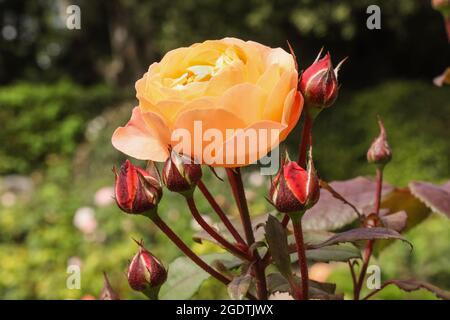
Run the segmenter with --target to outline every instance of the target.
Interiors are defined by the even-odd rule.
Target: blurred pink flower
[[[110,205],[114,203],[114,188],[111,186],[107,186],[109,187],[104,187],[97,190],[94,196],[94,202],[96,206],[101,207],[105,207]]]
[[[96,230],[97,226],[97,221],[95,217],[95,212],[93,208],[89,207],[80,207],[75,213],[73,221],[75,227],[79,229],[83,234],[87,235],[91,234]]]

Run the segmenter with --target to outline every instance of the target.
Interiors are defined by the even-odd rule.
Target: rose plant
[[[416,279],[390,280],[362,296],[371,258],[397,239],[413,246],[401,233],[415,226],[433,211],[450,216],[450,182],[440,187],[422,182],[411,182],[407,188],[396,188],[383,182],[383,170],[393,156],[383,123],[379,118],[380,134],[368,149],[367,161],[375,166],[375,181],[363,177],[328,183],[320,179],[313,162],[313,125],[321,112],[333,106],[339,92],[338,72],[344,59],[334,69],[329,52],[322,57],[321,51],[311,66],[299,73],[294,52],[290,47],[290,53],[280,48],[273,49],[256,42],[227,38],[197,44],[168,52],[160,62],[152,64],[136,85],[138,104],[132,111],[130,122],[114,131],[112,142],[115,148],[134,158],[148,161],[148,168],[139,168],[127,160],[116,173],[116,203],[125,213],[147,216],[187,257],[175,260],[167,272],[162,262],[138,242],[139,250],[130,263],[127,280],[133,289],[142,292],[151,299],[156,299],[166,280],[171,281],[171,270],[179,269],[181,259],[185,266],[196,265],[200,274],[196,286],[210,276],[227,285],[230,298],[264,300],[278,292],[285,292],[295,299],[344,299],[333,284],[314,281],[309,278],[309,268],[314,261],[347,263],[355,300],[368,299],[388,285],[394,285],[406,291],[425,289],[444,299],[450,298],[450,293],[435,286]],[[250,214],[240,168],[273,155],[299,121],[302,113],[304,118],[296,162],[285,152],[281,157],[277,173],[273,175],[267,199],[276,210],[275,214]],[[194,236],[198,240],[214,242],[227,252],[206,257],[197,255],[164,221],[164,212],[158,212],[158,202],[164,201],[163,186],[170,191],[180,194],[192,216],[203,230]],[[216,201],[202,178],[204,167],[223,167],[239,212],[239,220],[230,218]],[[198,189],[222,222],[218,228],[210,224],[198,210],[195,198]],[[103,297],[118,298],[106,279]],[[213,133],[208,138],[196,136],[199,123],[204,133]],[[243,143],[253,139],[259,140],[255,145]],[[275,130],[275,138],[266,133]]]

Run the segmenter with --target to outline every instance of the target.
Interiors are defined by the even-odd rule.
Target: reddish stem
[[[239,211],[248,247],[252,246],[255,241],[254,235],[249,212],[240,170],[239,168],[227,168],[226,171],[232,191],[235,200]],[[253,269],[255,276],[256,282],[257,296],[259,300],[267,300],[268,297],[267,292],[267,286],[265,276],[264,266],[256,249],[251,253],[255,261]]]
[[[305,246],[303,236],[301,218],[297,218],[295,219],[291,219],[292,221],[294,231],[294,235],[296,242],[296,246],[298,258],[299,265],[301,274],[302,290],[301,300],[308,300],[308,284],[309,278],[308,273],[308,269],[305,250]]]
[[[369,240],[366,247],[364,251],[363,264],[356,287],[354,291],[354,299],[359,300],[363,284],[372,253],[373,253],[373,249],[375,241],[373,240]],[[381,200],[382,187],[383,177],[383,167],[377,167],[376,176],[376,187],[374,208],[374,212],[378,217],[380,208]]]
[[[226,170],[227,174],[234,198],[238,207],[238,212],[239,210],[241,220],[243,225],[244,231],[248,246],[251,246],[255,241],[250,217],[244,189],[240,172],[240,168],[231,169],[227,168]]]
[[[235,228],[228,218],[227,216],[218,204],[204,183],[200,180],[197,186],[198,186],[199,189],[203,194],[211,206],[215,211],[230,233],[238,243],[245,245],[245,242],[239,233]]]
[[[240,258],[245,260],[250,261],[251,259],[247,253],[242,251],[229,242],[225,239],[212,227],[205,221],[199,212],[195,204],[193,197],[191,197],[186,199],[188,205],[193,217],[206,232],[222,246],[230,252]]]
[[[374,211],[377,216],[379,213],[381,201],[382,184],[383,180],[383,168],[378,167],[376,173],[376,183],[377,183],[376,187],[375,200]]]
[[[374,241],[373,240],[369,240],[367,245],[364,251],[363,264],[359,277],[354,294],[354,300],[359,300],[362,287],[370,260],[372,254]]]
[[[307,167],[306,166],[307,159],[306,158],[308,145],[310,141],[311,133],[312,131],[313,119],[307,110],[306,110],[305,114],[305,118],[302,132],[301,141],[299,148],[299,151],[298,164],[303,168]]]
[[[201,268],[212,276],[226,285],[230,283],[229,279],[211,267],[206,263],[189,248],[172,230],[159,216],[155,214],[150,217],[151,219],[158,227],[178,248],[188,257]]]
[[[290,217],[289,219],[289,215],[285,214],[283,218],[281,223],[284,228],[286,228],[289,223]]]

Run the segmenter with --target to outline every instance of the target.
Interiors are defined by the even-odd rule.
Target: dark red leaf
[[[409,292],[415,291],[420,289],[424,289],[429,291],[434,294],[439,298],[445,300],[450,300],[450,292],[437,287],[433,285],[423,281],[413,279],[405,280],[397,280],[393,279],[395,280],[390,280],[386,282],[382,285],[380,289],[374,291],[365,298],[371,297],[371,296],[380,291],[385,287],[389,285],[396,285],[400,289]]]
[[[249,290],[252,280],[252,276],[248,273],[245,274],[237,277],[234,277],[230,283],[228,285],[228,292],[231,299],[236,300],[241,300],[245,297]]]
[[[319,248],[345,242],[353,242],[363,240],[388,239],[398,239],[408,243],[412,249],[412,244],[398,233],[397,231],[391,229],[375,227],[376,228],[359,228],[353,229],[340,233],[338,233],[331,237],[327,240],[321,243],[314,245],[308,247],[311,248]]]
[[[401,211],[392,214],[382,215],[380,215],[380,218],[383,224],[383,226],[389,229],[392,229],[400,233],[401,232],[406,228],[408,215],[405,211]]]
[[[414,196],[408,188],[402,188],[400,189],[396,189],[391,193],[384,198],[381,204],[381,208],[386,209],[390,212],[396,213],[394,212],[405,211],[407,214],[407,223],[406,228],[402,231],[404,232],[409,230],[427,218],[432,211],[420,200]]]
[[[288,243],[286,231],[277,218],[271,215],[269,215],[268,219],[265,225],[265,236],[269,247],[269,251],[271,254],[274,262],[280,272],[286,279],[290,279],[292,277],[291,264],[289,253]]]
[[[439,213],[443,214],[450,218],[450,180],[445,184],[440,186],[425,182],[412,182],[408,185],[413,195],[415,196],[424,203],[432,210]]]
[[[326,190],[321,189],[320,200],[316,205],[305,213],[302,219],[304,230],[323,230],[332,231],[343,227],[353,222],[358,216],[350,206],[337,199]],[[345,181],[336,181],[329,183],[332,188],[357,208],[359,212],[366,213],[372,209],[374,202],[374,194],[376,186],[375,182],[365,177],[357,177],[353,179]],[[393,187],[387,184],[383,184],[382,197],[393,191]]]

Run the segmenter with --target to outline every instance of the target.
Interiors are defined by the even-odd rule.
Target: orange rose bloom
[[[220,40],[208,41],[173,50],[167,53],[160,62],[152,64],[144,75],[136,84],[137,97],[140,105],[134,108],[130,120],[125,127],[119,127],[113,134],[112,143],[117,149],[132,157],[144,160],[163,161],[168,158],[170,146],[176,150],[194,157],[202,163],[231,167],[238,165],[246,165],[259,159],[283,141],[298,121],[303,105],[303,97],[297,91],[298,75],[293,56],[280,48],[275,49],[250,41],[246,42],[235,38],[227,38]],[[272,131],[279,131],[278,139],[271,139],[270,134],[258,136],[259,141],[256,147],[242,146],[243,136],[252,139],[250,132]],[[186,148],[186,141],[180,148],[180,133],[191,135],[190,148]],[[224,159],[230,156],[236,160],[239,156],[245,160],[238,163],[225,163]],[[196,124],[201,124],[202,137],[198,136]],[[205,134],[209,129],[214,129],[214,134]],[[218,138],[217,133],[222,135],[223,139]]]

